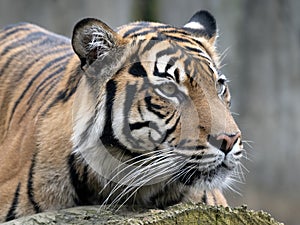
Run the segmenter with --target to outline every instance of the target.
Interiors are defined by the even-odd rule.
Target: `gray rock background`
[[[250,172],[246,174],[246,183],[235,186],[242,196],[240,196],[229,189],[226,193],[232,206],[247,203],[250,208],[267,210],[277,219],[291,225],[298,225],[300,198],[300,12],[300,0],[189,0],[145,0],[9,0],[0,0],[0,26],[21,21],[29,21],[70,37],[74,24],[83,17],[97,17],[113,27],[121,25],[133,20],[149,18],[159,21],[176,25],[183,25],[198,9],[207,9],[215,16],[219,27],[219,37],[218,45],[220,52],[226,51],[226,56],[223,62],[223,71],[231,81],[230,83],[233,100],[232,111],[239,114],[235,116],[243,132],[245,140],[251,141],[252,148],[246,145],[249,160],[243,162]]]

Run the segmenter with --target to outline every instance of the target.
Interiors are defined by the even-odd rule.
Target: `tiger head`
[[[94,19],[84,19],[75,26],[72,41],[75,53],[79,56],[84,74],[81,81],[74,106],[74,132],[73,137],[74,151],[81,154],[94,169],[108,180],[118,183],[118,187],[125,186],[143,187],[168,186],[183,190],[190,188],[207,189],[221,188],[227,185],[243,154],[241,133],[230,112],[230,94],[225,76],[219,69],[218,55],[215,48],[215,42],[217,34],[216,23],[212,15],[206,11],[198,11],[186,25],[180,28],[164,24],[147,22],[136,22],[121,27],[114,31],[101,21]],[[128,192],[138,190],[127,188]]]

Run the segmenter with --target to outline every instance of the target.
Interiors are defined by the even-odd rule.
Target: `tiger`
[[[178,203],[193,203],[228,206],[223,190],[230,186],[244,154],[241,132],[230,111],[231,97],[226,76],[220,70],[220,55],[215,47],[218,35],[216,20],[207,10],[199,10],[181,27],[155,22],[137,21],[113,29],[103,22],[94,18],[85,18],[75,24],[71,40],[30,23],[20,23],[4,27],[0,34],[0,221],[6,221],[37,213],[85,205],[97,205],[115,210],[124,205],[146,209],[163,209]]]

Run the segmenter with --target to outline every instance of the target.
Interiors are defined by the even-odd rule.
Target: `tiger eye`
[[[160,84],[160,89],[164,94],[168,96],[172,96],[176,93],[177,89],[176,85],[172,83],[165,83],[161,85]]]

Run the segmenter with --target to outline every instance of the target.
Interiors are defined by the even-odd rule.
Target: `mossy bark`
[[[213,207],[201,205],[180,204],[168,208],[167,210],[152,210],[142,211],[138,210],[134,211],[123,208],[117,212],[109,211],[105,209],[99,209],[99,206],[91,206],[79,207],[50,212],[41,213],[31,216],[21,218],[5,223],[7,225],[13,225],[54,224],[62,224],[67,225],[71,224],[82,225],[102,224],[109,225],[164,225],[183,224],[224,225],[247,225],[249,224],[254,225],[258,224],[265,225],[276,225],[283,224],[276,221],[266,212],[249,210],[245,207],[233,208]]]

